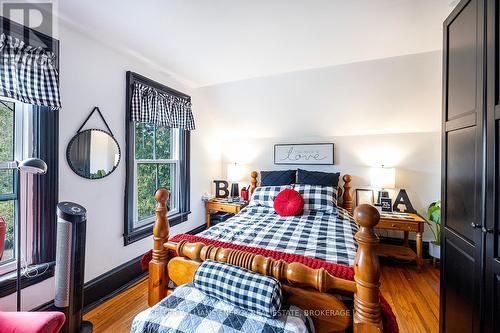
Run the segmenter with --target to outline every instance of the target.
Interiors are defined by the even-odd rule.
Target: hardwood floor
[[[384,296],[390,304],[397,318],[401,333],[410,332],[414,333],[421,332],[438,332],[439,304],[439,271],[427,263],[420,274],[415,265],[405,264],[397,264],[385,259],[382,264],[382,270],[381,289]],[[137,313],[147,308],[147,280],[143,280],[129,289],[92,310],[83,317],[94,324],[94,333],[115,332],[113,333],[129,332],[130,325],[133,318]]]
[[[84,316],[84,320],[88,320],[92,322],[94,326],[93,333],[109,332],[118,333],[125,332],[129,332],[131,323],[135,315],[148,307],[147,302],[147,296],[148,282],[146,278],[130,288],[113,298],[107,301],[96,308],[90,311]]]
[[[423,267],[421,273],[418,272],[417,266],[408,264],[396,264],[388,260],[383,262],[381,272],[381,292],[391,306],[396,316],[401,333],[412,332],[412,333],[425,332],[438,332],[439,328],[439,270],[433,267],[428,263]]]

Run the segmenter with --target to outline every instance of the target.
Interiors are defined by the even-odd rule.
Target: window
[[[156,202],[154,198],[154,193],[158,187],[164,187],[170,189],[171,193],[169,204],[169,216],[173,216],[179,212],[178,202],[179,194],[179,188],[177,185],[179,182],[179,130],[156,126],[155,124],[135,123],[135,152],[134,157],[135,179],[134,190],[135,188],[134,205],[134,228],[150,223],[154,220]]]
[[[168,188],[170,192],[170,198],[168,204],[169,211],[168,215],[170,227],[187,220],[189,212],[189,145],[190,133],[186,130],[159,126],[154,124],[134,122],[130,120],[130,106],[131,88],[134,82],[139,82],[148,85],[152,85],[172,94],[173,90],[129,71],[127,75],[127,124],[126,173],[125,206],[124,241],[125,245],[152,235],[152,229],[155,219],[156,202],[154,196],[156,189],[160,187]]]
[[[0,170],[0,215],[6,224],[6,248],[0,260],[0,298],[15,292],[16,277],[15,262],[17,258],[22,258],[23,269],[21,277],[22,288],[39,282],[53,276],[56,245],[56,205],[58,201],[58,191],[59,113],[46,106],[29,105],[10,99],[0,97],[0,163],[2,167],[13,166],[8,170]],[[4,18],[0,16],[0,32],[18,39],[31,46],[40,47],[55,54],[55,59],[59,59],[59,44],[57,40]],[[11,161],[20,160],[27,157],[36,157],[45,161],[48,167],[47,173],[39,177],[29,176],[27,184],[23,174],[21,180]],[[19,209],[20,210],[23,224],[19,233],[22,237],[20,254],[16,253],[17,225]],[[28,185],[28,196],[26,201],[24,194],[26,184]],[[22,185],[21,200],[18,185]],[[27,207],[27,219],[23,218]],[[19,203],[26,206],[18,207]],[[58,62],[54,65],[58,68]]]
[[[37,107],[6,98],[0,96],[0,164],[9,170],[0,170],[0,216],[5,224],[5,237],[0,239],[3,244],[3,253],[0,252],[0,298],[15,291],[16,262],[19,254],[21,259],[23,270],[21,281],[23,288],[41,281],[53,275],[54,269],[56,225],[55,207],[57,203],[58,171],[58,138],[57,131],[58,115],[44,107]],[[48,166],[48,173],[40,177],[21,175],[21,180],[13,162],[22,160],[28,157],[38,157],[44,160]],[[17,254],[18,219],[21,217],[21,252]],[[21,216],[16,213],[20,207]]]
[[[0,127],[2,130],[2,135],[0,135],[0,162],[5,163],[21,160],[25,158],[30,147],[28,147],[30,128],[28,113],[31,108],[30,106],[7,98],[0,98]],[[0,253],[0,276],[15,269],[15,261],[18,254],[15,253],[17,237],[17,219],[19,218],[16,213],[19,205],[18,172],[12,168],[9,170],[0,170],[0,217],[3,221],[5,225],[5,235],[0,240],[3,244],[4,254]],[[22,257],[23,263],[27,264],[31,263],[27,255],[28,252],[27,245],[32,242],[26,237],[24,237],[22,247]],[[25,231],[29,227],[23,224],[23,234],[28,235]]]

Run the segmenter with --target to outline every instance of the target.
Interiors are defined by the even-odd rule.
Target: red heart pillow
[[[274,208],[277,213],[281,216],[295,216],[301,214],[303,210],[304,204],[304,200],[300,194],[300,193],[292,189],[284,189],[277,195],[274,201]]]

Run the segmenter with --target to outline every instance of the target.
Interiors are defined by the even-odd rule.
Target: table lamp
[[[228,164],[227,169],[227,177],[228,181],[232,182],[230,194],[230,197],[239,197],[239,186],[238,182],[242,180],[242,168],[235,162],[236,163],[232,163]]]
[[[380,189],[378,192],[378,196],[377,203],[380,204],[380,199],[383,197],[387,197],[390,195],[386,189],[391,189],[395,188],[395,168],[387,168],[382,165],[381,167],[377,167],[371,168],[371,187]]]

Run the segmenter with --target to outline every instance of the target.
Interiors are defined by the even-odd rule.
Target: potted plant
[[[440,259],[440,254],[441,232],[441,204],[439,200],[430,204],[427,210],[427,217],[428,221],[427,221],[434,236],[435,240],[429,243],[429,253],[433,258]]]

